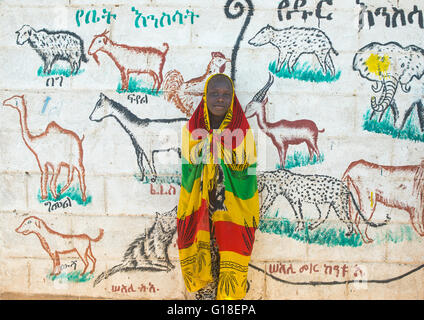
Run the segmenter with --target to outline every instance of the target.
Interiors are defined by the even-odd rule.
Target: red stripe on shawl
[[[179,249],[189,248],[194,242],[198,231],[202,230],[210,232],[209,221],[209,212],[207,203],[205,199],[201,199],[201,205],[198,210],[197,210],[183,220],[177,218],[177,227],[178,233],[177,244]]]
[[[236,95],[234,95],[233,114],[232,120],[228,127],[228,128],[232,130],[238,128],[243,130],[243,132],[250,128],[247,120],[240,104]]]
[[[247,131],[250,127],[248,122],[243,111],[239,101],[236,95],[234,95],[233,111],[232,120],[228,125],[226,129],[230,130],[230,132],[237,129],[241,130],[243,137],[237,138],[239,139],[233,138],[231,141],[232,146],[224,144],[230,139],[224,139],[224,137],[221,138],[221,143],[224,147],[233,149],[237,147],[241,143],[242,143]],[[204,119],[204,103],[203,98],[191,117],[188,122],[188,129],[191,134],[195,129],[206,129],[206,125]],[[194,137],[201,139],[205,137]]]
[[[215,231],[215,235],[218,245],[220,251],[230,251],[238,253],[245,256],[250,256],[253,246],[254,239],[254,235],[256,228],[250,227],[241,226],[237,224],[227,221],[216,221],[214,224]]]
[[[206,125],[204,119],[204,111],[203,113],[204,107],[204,103],[203,98],[192,115],[188,122],[188,129],[190,133],[194,132],[192,131],[199,128],[206,129]]]

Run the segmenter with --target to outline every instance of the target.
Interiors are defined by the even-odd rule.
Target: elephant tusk
[[[383,82],[379,81],[375,81],[371,87],[374,92],[376,93],[381,91],[383,87]]]
[[[411,88],[409,84],[407,83],[405,84],[401,83],[401,88],[403,92],[408,93],[410,92]]]

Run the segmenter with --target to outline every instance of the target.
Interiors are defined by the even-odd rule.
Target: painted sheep
[[[57,60],[63,60],[69,62],[71,69],[71,74],[76,74],[80,68],[81,62],[89,62],[84,52],[83,40],[79,36],[72,32],[66,31],[50,31],[43,29],[37,31],[28,25],[23,25],[20,30],[16,31],[17,35],[17,44],[22,45],[27,42],[40,56],[44,62],[44,66],[43,70],[45,74],[51,74],[52,67]]]

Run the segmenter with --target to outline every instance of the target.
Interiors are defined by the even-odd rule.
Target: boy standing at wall
[[[183,129],[182,162],[182,185],[177,216],[178,247],[182,272],[187,290],[191,292],[197,292],[196,298],[205,299],[243,299],[246,293],[248,264],[253,247],[255,231],[259,221],[259,205],[256,174],[256,151],[253,135],[235,93],[232,80],[224,74],[215,74],[206,81],[204,97],[187,124]]]

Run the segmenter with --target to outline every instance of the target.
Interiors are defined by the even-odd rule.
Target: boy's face
[[[212,78],[208,83],[207,91],[206,95],[207,107],[210,113],[215,116],[221,118],[225,116],[232,102],[233,90],[232,86],[229,80],[225,78],[220,78]]]

